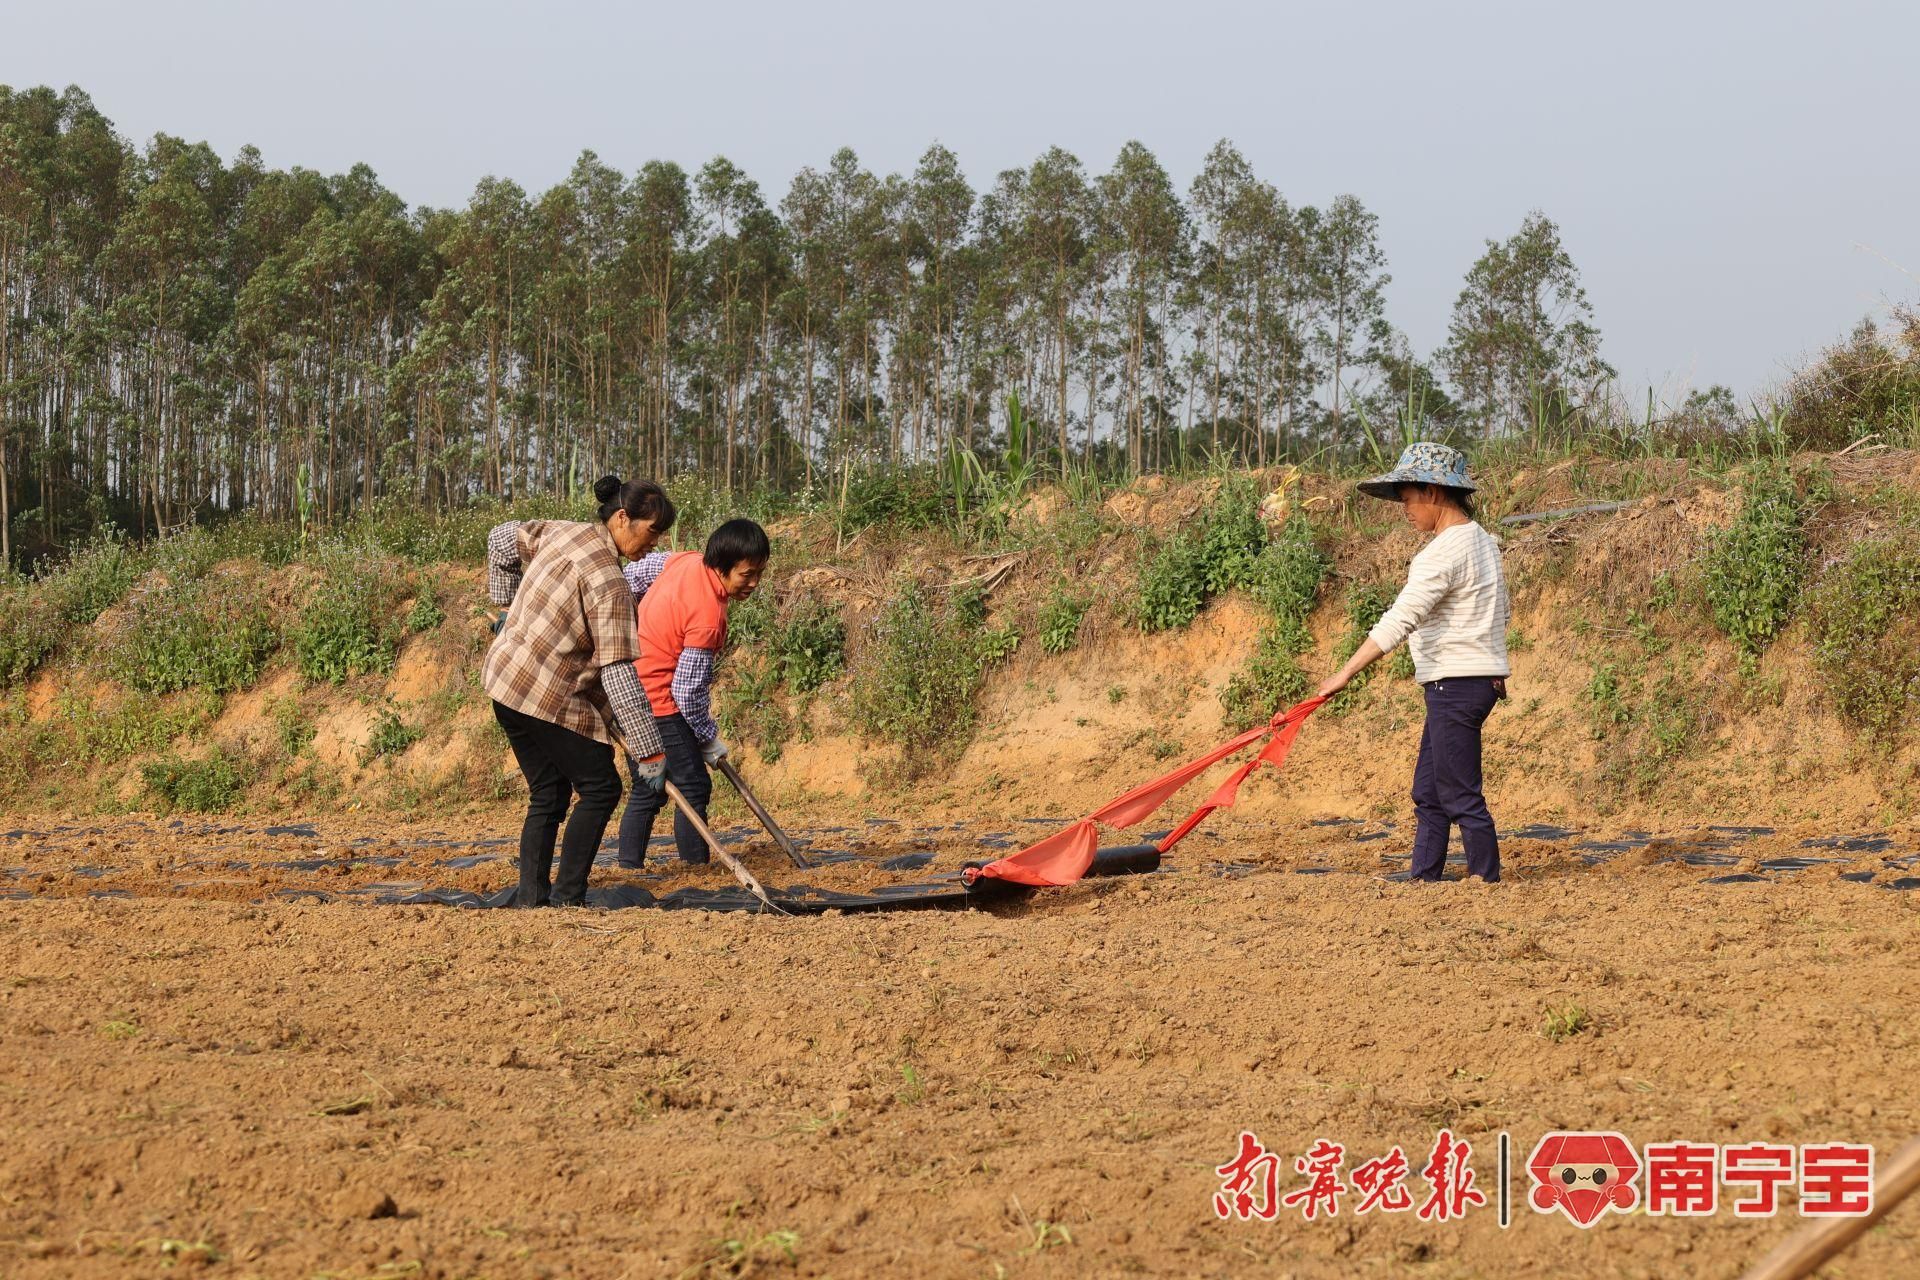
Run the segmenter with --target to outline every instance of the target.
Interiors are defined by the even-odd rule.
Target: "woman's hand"
[[[1343,690],[1355,676],[1383,656],[1384,652],[1376,642],[1369,637],[1362,642],[1358,649],[1340,670],[1321,684],[1317,692],[1317,696],[1329,697]]]

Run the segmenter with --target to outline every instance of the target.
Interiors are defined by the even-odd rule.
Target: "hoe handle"
[[[750,788],[732,761],[724,757],[716,764],[769,834],[795,867],[804,869],[811,866],[794,843],[780,827]]]
[[[681,813],[702,837],[714,857],[730,870],[738,881],[770,911],[780,912],[780,908],[773,903],[755,877],[731,854],[724,849],[710,828],[695,809],[671,781],[664,784],[666,792]]]

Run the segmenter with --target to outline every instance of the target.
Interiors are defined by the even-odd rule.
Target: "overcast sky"
[[[1392,275],[1389,316],[1424,354],[1441,341],[1462,275],[1490,238],[1505,238],[1535,206],[1556,220],[1587,285],[1608,357],[1636,395],[1651,383],[1669,400],[1716,381],[1754,393],[1891,301],[1920,299],[1919,3],[1408,3],[976,0],[971,3],[628,3],[366,0],[0,1],[0,84],[79,84],[123,133],[142,141],[159,130],[210,143],[225,157],[252,142],[272,165],[340,170],[362,160],[413,204],[460,205],[482,175],[506,175],[535,192],[562,178],[582,148],[628,172],[656,157],[693,167],[722,153],[750,172],[777,202],[795,170],[851,145],[870,168],[906,172],[934,139],[956,151],[976,189],[1058,143],[1099,173],[1129,138],[1145,142],[1184,190],[1213,142],[1227,136],[1294,203],[1321,203],[1350,191],[1377,213]]]

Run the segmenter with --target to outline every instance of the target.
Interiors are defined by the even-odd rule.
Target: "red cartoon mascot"
[[[1537,1212],[1550,1213],[1557,1207],[1581,1228],[1590,1228],[1608,1209],[1629,1210],[1638,1202],[1639,1192],[1633,1183],[1641,1164],[1631,1144],[1618,1132],[1590,1133],[1555,1131],[1542,1137],[1527,1165],[1534,1184],[1530,1201]]]

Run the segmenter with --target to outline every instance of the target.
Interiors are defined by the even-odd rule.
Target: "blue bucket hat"
[[[1399,487],[1405,484],[1431,484],[1472,492],[1476,487],[1468,476],[1466,456],[1459,450],[1433,442],[1416,442],[1405,449],[1393,470],[1363,481],[1357,486],[1360,492],[1376,498],[1397,500]]]

